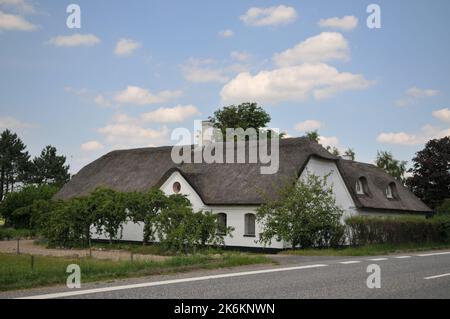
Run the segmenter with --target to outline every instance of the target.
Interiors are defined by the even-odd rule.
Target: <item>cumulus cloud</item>
[[[18,15],[10,14],[0,11],[0,31],[33,31],[39,28],[35,25],[31,23],[24,18]]]
[[[224,29],[226,30],[222,30],[219,32],[219,36],[220,36],[224,38],[229,38],[234,36],[234,32],[233,31],[229,29]]]
[[[28,2],[24,0],[0,0],[0,7],[3,7],[14,10],[21,13],[30,14],[35,13],[36,11],[33,5]]]
[[[445,108],[443,109],[434,111],[432,114],[434,117],[446,123],[450,124],[450,110],[449,108]]]
[[[338,138],[333,136],[334,137],[330,137],[320,136],[319,139],[319,143],[326,148],[328,148],[327,147],[340,149],[340,143]]]
[[[0,129],[4,130],[5,129],[15,130],[22,129],[30,129],[35,128],[38,126],[36,125],[23,122],[13,117],[7,116],[3,116],[5,117],[0,116]]]
[[[217,82],[222,83],[227,82],[230,78],[226,75],[226,71],[225,69],[212,66],[214,61],[210,59],[195,59],[191,58],[186,64],[181,67],[184,76],[187,81],[199,83],[213,82]]]
[[[354,16],[345,16],[341,18],[336,17],[325,19],[321,19],[318,23],[320,27],[324,28],[328,28],[339,29],[344,31],[348,31],[352,30],[356,28],[358,24],[358,19]]]
[[[287,101],[305,101],[311,96],[318,100],[328,98],[340,92],[351,90],[359,90],[364,89],[370,86],[371,82],[365,79],[363,75],[344,72],[340,72],[335,68],[323,63],[317,63],[313,64],[309,63],[298,66],[285,67],[269,71],[262,71],[255,75],[245,72],[241,73],[225,85],[221,92],[221,97],[224,102],[236,103],[242,101],[254,100],[262,103],[266,103],[270,102],[275,103]]]
[[[423,144],[432,139],[438,139],[446,136],[450,136],[450,128],[444,129],[430,125],[426,125],[417,133],[396,132],[384,133],[379,134],[377,138],[377,142],[384,144],[409,145],[416,145]]]
[[[347,41],[342,34],[334,32],[324,32],[316,36],[311,37],[298,44],[293,48],[287,50],[281,53],[274,55],[273,59],[278,66],[288,66],[300,64],[306,62],[324,62],[334,60],[341,60],[345,61],[349,60],[349,46]]]
[[[147,89],[135,86],[128,86],[127,88],[115,94],[114,99],[117,103],[122,104],[146,105],[162,103],[179,97],[183,93],[180,91],[172,91],[168,90],[164,91],[154,94]]]
[[[251,55],[248,53],[244,51],[232,51],[230,55],[232,59],[242,62],[243,62],[249,59]]]
[[[81,145],[81,149],[84,151],[95,151],[100,150],[104,148],[104,145],[97,141],[93,140],[94,141],[89,141]]]
[[[243,15],[239,18],[247,25],[254,26],[270,26],[283,25],[288,24],[294,22],[297,18],[297,12],[293,7],[289,7],[284,5],[270,7],[266,8],[252,7]]]
[[[102,95],[99,95],[95,97],[94,102],[98,105],[104,107],[108,107],[112,106],[112,103]]]
[[[92,34],[79,34],[77,33],[72,35],[66,36],[58,36],[51,39],[46,43],[59,47],[66,47],[87,46],[93,46],[99,43],[100,43],[100,39],[96,36]]]
[[[120,56],[128,56],[132,54],[135,50],[139,49],[142,45],[140,42],[135,41],[131,39],[121,38],[117,43],[114,51],[115,55]]]
[[[419,99],[436,96],[439,92],[439,91],[432,89],[423,89],[416,87],[412,87],[406,91],[406,96],[397,100],[395,103],[398,106],[402,107],[412,105],[418,102]]]
[[[196,107],[192,105],[188,105],[184,106],[182,105],[178,105],[172,108],[160,108],[154,111],[142,114],[141,117],[142,121],[146,123],[178,123],[182,122],[191,117],[200,114],[200,113]]]
[[[167,140],[169,133],[169,129],[164,126],[162,128],[156,129],[148,127],[136,120],[131,118],[126,115],[119,115],[114,118],[111,123],[99,129],[98,132],[103,135],[108,144],[112,145],[115,148],[121,148],[140,147],[151,146],[162,143],[163,141]]]
[[[299,123],[295,126],[295,128],[296,130],[301,132],[312,131],[316,130],[322,127],[322,123],[320,121],[314,120],[306,120],[306,121]]]

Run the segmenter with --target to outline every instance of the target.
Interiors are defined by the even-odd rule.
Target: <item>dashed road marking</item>
[[[439,278],[450,276],[450,273],[448,273],[444,274],[438,275],[426,277],[423,279],[427,280]]]
[[[445,255],[449,255],[450,253],[450,252],[439,252],[441,253],[436,253],[420,254],[419,254],[415,256],[424,257],[434,256]]]
[[[344,265],[351,264],[356,264],[361,262],[359,261],[353,260],[355,261],[348,261],[338,262],[341,264],[346,264]]]
[[[371,259],[367,259],[370,261],[384,261],[389,259],[387,258],[375,258]]]
[[[411,258],[411,256],[396,256],[393,258],[400,259],[404,259]]]

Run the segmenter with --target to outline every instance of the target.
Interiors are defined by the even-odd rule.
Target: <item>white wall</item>
[[[346,186],[344,181],[335,163],[331,161],[318,158],[312,157],[307,164],[305,168],[300,177],[302,179],[306,178],[308,173],[317,175],[323,177],[329,175],[327,179],[327,184],[333,187],[333,191],[335,195],[336,199],[336,204],[341,207],[344,211],[342,221],[351,216],[358,214],[353,200],[349,191]]]

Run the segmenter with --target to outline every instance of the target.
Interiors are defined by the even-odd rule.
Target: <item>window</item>
[[[363,195],[367,194],[367,181],[365,177],[361,177],[357,180],[356,185],[356,193],[359,195]]]
[[[173,185],[173,192],[176,194],[180,193],[181,189],[181,184],[179,182],[175,182]]]
[[[397,198],[396,186],[394,182],[393,182],[389,184],[386,189],[386,197],[389,199],[393,199]]]
[[[224,213],[219,213],[217,216],[218,229],[217,232],[219,234],[224,235],[226,234],[227,224],[227,215]]]
[[[256,218],[254,214],[246,214],[245,217],[245,236],[250,236],[254,237],[255,235],[255,226]]]

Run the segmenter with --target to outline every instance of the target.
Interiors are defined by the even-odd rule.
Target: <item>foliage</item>
[[[437,217],[426,219],[423,217],[377,217],[355,216],[346,220],[348,231],[349,240],[351,245],[388,244],[426,243],[448,243],[450,240],[450,218]]]
[[[198,247],[204,247],[207,245],[224,245],[223,237],[230,234],[233,229],[231,228],[226,229],[224,233],[219,234],[217,231],[217,217],[209,212],[194,212],[189,202],[184,196],[178,195],[173,195],[169,197],[168,205],[162,209],[155,221],[155,226],[159,241],[168,250],[191,252]]]
[[[42,200],[50,200],[57,191],[56,187],[47,185],[37,186],[30,185],[32,186],[27,186],[18,191],[7,194],[5,198],[0,204],[0,214],[6,220],[6,224],[18,228],[29,228],[31,227],[30,223],[32,206],[35,201]]]
[[[56,185],[62,187],[70,178],[70,174],[68,173],[69,167],[68,165],[65,165],[66,160],[66,156],[58,156],[56,148],[52,146],[46,146],[42,151],[39,157],[35,157],[32,162],[31,171],[32,176],[31,179],[33,183],[42,184],[47,184]]]
[[[394,159],[394,158],[391,152],[383,151],[378,151],[376,161],[376,165],[398,180],[403,183],[405,182],[404,176],[406,169],[407,162]]]
[[[328,146],[326,148],[328,152],[329,152],[333,155],[336,156],[340,156],[340,152],[338,148],[333,146],[334,147]]]
[[[305,136],[310,139],[310,140],[318,143],[320,138],[320,136],[317,130],[314,131],[306,132],[306,135]]]
[[[254,128],[259,134],[259,130],[265,128],[271,120],[270,115],[255,103],[243,103],[237,106],[233,105],[225,107],[216,111],[212,117],[208,119],[213,123],[214,127],[221,131],[223,139],[226,140],[226,129],[230,128],[234,129],[241,128],[246,131],[249,128]]]
[[[10,192],[13,192],[17,183],[21,183],[25,178],[25,172],[28,167],[29,159],[29,155],[24,144],[20,138],[9,130],[4,130],[0,136],[0,201],[3,200],[4,196]]]
[[[0,227],[0,240],[4,240],[21,239],[29,238],[33,236],[33,232],[31,230],[27,229],[20,229],[8,228],[1,226]]]
[[[289,242],[293,248],[302,247],[300,248],[337,246],[342,241],[344,233],[344,229],[340,222],[343,212],[336,204],[332,188],[327,185],[327,177],[322,178],[315,175],[310,174],[304,179],[302,178],[296,182],[288,183],[279,190],[279,200],[269,201],[258,208],[257,215],[258,222],[262,224],[263,230],[260,236],[260,242],[266,245],[271,243],[272,239],[283,240]]]
[[[348,149],[344,152],[344,156],[345,156],[349,157],[353,162],[355,160],[356,154],[353,149],[350,148]]]
[[[436,209],[436,213],[439,215],[450,215],[450,198],[446,198],[441,205]]]
[[[450,198],[450,137],[448,136],[441,139],[437,139],[429,141],[423,150],[418,152],[413,160],[413,167],[408,171],[414,175],[407,180],[407,185],[412,191],[416,195],[432,208],[438,207],[445,199]]]
[[[145,193],[135,192],[126,194],[126,206],[128,210],[129,216],[134,223],[143,223],[144,227],[144,232],[143,243],[146,244],[154,240],[155,236],[154,232],[155,228],[154,225],[157,215],[160,211],[168,206],[168,199],[162,191],[157,188],[152,188],[149,192]]]

